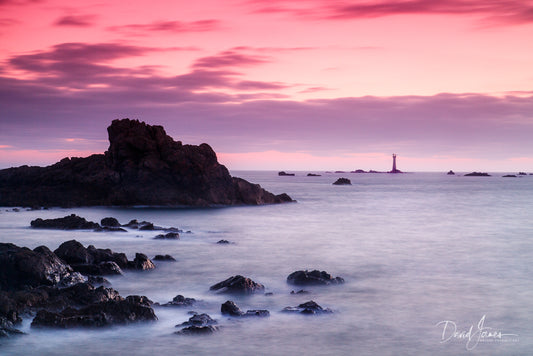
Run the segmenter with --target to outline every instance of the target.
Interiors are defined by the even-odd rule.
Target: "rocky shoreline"
[[[12,337],[25,334],[16,328],[24,319],[32,318],[31,328],[54,328],[58,329],[81,328],[98,328],[142,322],[154,322],[158,320],[156,313],[157,308],[175,307],[180,308],[202,307],[204,302],[179,294],[166,304],[155,303],[146,296],[138,295],[121,296],[118,291],[110,287],[106,275],[120,275],[134,271],[148,271],[157,267],[144,253],[136,253],[134,260],[129,260],[125,254],[110,249],[84,245],[73,239],[62,243],[53,251],[44,245],[31,249],[10,243],[0,243],[0,337]],[[98,231],[103,226],[137,228],[149,225],[152,230],[179,229],[158,227],[149,222],[121,224],[114,218],[103,218],[99,224],[72,214],[58,219],[37,219],[39,224],[32,223],[32,228],[79,229]],[[265,293],[266,286],[242,275],[235,275],[205,288],[217,295],[250,296],[257,294],[271,296],[272,292]],[[301,270],[291,273],[286,279],[287,284],[302,286],[320,285],[325,286],[345,283],[341,277],[333,277],[325,271],[313,270]],[[222,325],[207,314],[194,311],[188,321],[175,325],[181,329],[175,335],[206,334],[221,330]],[[220,305],[220,315],[231,318],[263,318],[271,316],[271,311],[264,309],[241,310],[233,300],[227,300]],[[277,311],[281,313],[318,314],[334,313],[331,309],[322,307],[312,300],[293,306],[287,306]],[[176,261],[171,255],[157,255],[153,260]],[[308,291],[301,290],[290,294],[305,295]]]

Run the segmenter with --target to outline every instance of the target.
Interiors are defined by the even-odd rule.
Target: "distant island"
[[[281,203],[294,201],[286,194],[275,195],[243,179],[230,176],[226,167],[218,163],[216,154],[208,144],[194,145],[184,145],[168,136],[162,126],[152,126],[137,120],[123,119],[115,121],[107,128],[110,145],[105,154],[95,154],[85,158],[65,158],[53,165],[46,167],[33,167],[25,166],[0,170],[0,206],[27,206],[31,207],[54,206],[68,207],[79,206],[194,206],[235,205],[255,205]]]

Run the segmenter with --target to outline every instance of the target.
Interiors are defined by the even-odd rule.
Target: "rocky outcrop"
[[[455,172],[452,170],[451,170],[447,172],[447,175],[455,175]]]
[[[288,173],[284,171],[280,171],[279,173],[278,171],[278,176],[295,176],[295,174],[293,173]]]
[[[333,183],[331,184],[336,185],[351,185],[351,181],[349,179],[345,178],[339,178]]]
[[[325,271],[314,270],[312,271],[305,270],[301,270],[291,273],[287,278],[287,283],[295,285],[321,285],[340,284],[344,283],[344,279],[340,277],[333,277]]]
[[[160,306],[169,307],[167,306],[182,307],[188,307],[192,306],[196,303],[196,299],[184,297],[183,295],[177,295],[177,296],[173,298],[173,300],[167,303],[158,305]]]
[[[257,292],[261,292],[265,289],[263,285],[255,282],[249,278],[240,275],[236,275],[229,278],[210,287],[210,290],[218,291],[221,293],[246,294],[252,294]]]
[[[226,167],[218,163],[216,154],[208,144],[184,145],[179,141],[174,141],[161,126],[152,126],[136,120],[123,119],[113,121],[108,130],[110,145],[105,154],[98,154],[83,158],[66,158],[51,166],[45,167],[22,167],[0,170],[0,206],[82,206],[109,205],[129,206],[133,205],[198,206],[258,204],[284,203],[293,200],[286,195],[275,195],[242,179],[231,177]]]

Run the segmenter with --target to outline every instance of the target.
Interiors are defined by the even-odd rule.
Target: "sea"
[[[156,269],[142,272],[125,271],[123,275],[108,277],[112,287],[123,295],[143,295],[158,303],[166,303],[179,294],[199,300],[198,304],[189,308],[154,307],[158,321],[96,329],[33,329],[30,315],[18,326],[26,335],[0,339],[0,355],[420,355],[531,355],[533,351],[533,174],[503,179],[504,173],[491,173],[491,177],[466,177],[462,172],[452,176],[445,173],[365,174],[313,172],[322,176],[308,177],[306,172],[294,172],[296,176],[281,176],[271,171],[236,171],[231,173],[255,183],[276,194],[287,193],[298,202],[276,205],[204,208],[91,207],[33,210],[0,208],[0,241],[33,248],[44,245],[54,250],[64,241],[75,239],[83,244],[125,253],[132,260],[138,251],[151,258],[157,254],[171,254],[177,262],[156,262]],[[155,240],[158,231],[97,232],[32,229],[29,224],[34,218],[61,218],[74,213],[96,223],[105,217],[116,217],[123,225],[133,219],[149,221],[163,227],[177,227],[184,230],[179,240]],[[265,292],[249,296],[230,296],[210,291],[209,286],[235,275],[244,275],[265,286]],[[178,335],[176,325],[188,320],[190,310],[209,314],[221,327],[219,332],[202,336]],[[287,284],[287,276],[295,270],[321,270],[345,279],[341,285],[299,287]],[[242,309],[268,309],[271,316],[264,318],[231,318],[221,315],[219,306],[227,300],[232,300]],[[297,305],[312,300],[334,312],[329,314],[307,315],[280,312],[283,308]],[[341,177],[349,178],[352,184],[340,186],[331,184]],[[308,294],[290,294],[304,288]],[[230,244],[216,244],[220,240],[228,240]]]

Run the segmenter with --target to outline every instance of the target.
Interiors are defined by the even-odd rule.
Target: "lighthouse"
[[[402,172],[401,171],[397,169],[396,164],[396,154],[392,154],[393,162],[392,170],[388,173],[404,173]]]

